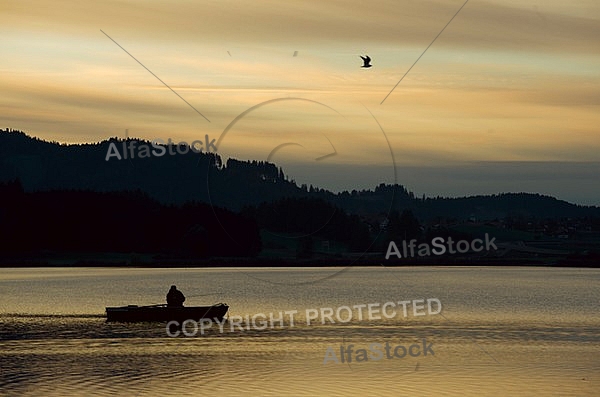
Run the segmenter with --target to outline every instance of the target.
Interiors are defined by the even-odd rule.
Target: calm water
[[[219,394],[223,395],[362,396],[600,396],[600,270],[588,269],[499,268],[411,268],[389,269],[383,268],[352,268],[338,274],[339,269],[65,269],[3,269],[0,276],[0,396],[110,396],[114,395],[165,396]],[[282,328],[231,331],[227,323],[224,334],[213,328],[203,336],[171,338],[160,324],[107,324],[102,317],[106,306],[162,303],[170,284],[176,284],[187,296],[186,306],[228,302],[231,316],[297,310],[293,327],[287,317]],[[406,318],[399,312],[394,318],[384,319],[355,318],[347,323],[307,323],[305,310],[429,298],[439,298],[443,307],[440,315],[415,316],[410,307]],[[422,343],[423,338],[432,346],[433,355],[413,357],[372,359],[366,362],[336,363],[332,360],[323,364],[329,347],[340,361],[340,346],[366,349],[373,343],[408,346]]]

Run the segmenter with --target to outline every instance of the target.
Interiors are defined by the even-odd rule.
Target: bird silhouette
[[[371,59],[367,54],[365,57],[361,56],[360,57],[363,61],[364,62],[363,66],[360,67],[364,68],[369,68],[373,66],[370,63]]]

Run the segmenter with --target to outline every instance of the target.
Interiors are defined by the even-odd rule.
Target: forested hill
[[[491,219],[513,216],[548,218],[600,216],[600,208],[580,206],[539,194],[514,193],[458,198],[417,198],[401,185],[380,185],[371,190],[334,193],[310,186],[299,186],[274,164],[260,161],[240,161],[232,159],[223,164],[220,157],[213,153],[195,153],[188,149],[186,154],[124,158],[120,160],[114,157],[105,160],[111,143],[123,154],[123,144],[127,147],[134,141],[136,148],[146,145],[151,146],[149,141],[112,139],[93,144],[66,145],[37,139],[15,130],[0,130],[0,182],[18,179],[26,191],[38,191],[76,189],[103,192],[140,190],[163,204],[180,204],[190,201],[198,201],[237,211],[244,207],[286,198],[306,197],[323,199],[351,213],[363,215],[384,215],[393,209],[400,210],[409,209],[422,220],[433,219],[437,217],[464,219],[475,217],[479,219]]]
[[[207,204],[191,202],[181,206],[169,206],[158,203],[142,192],[104,192],[57,190],[41,192],[24,192],[18,182],[0,183],[0,258],[23,255],[43,256],[49,253],[80,252],[153,253],[179,256],[208,257],[220,256],[239,257],[254,257],[261,251],[261,242],[257,224],[251,219],[224,209],[214,208]]]

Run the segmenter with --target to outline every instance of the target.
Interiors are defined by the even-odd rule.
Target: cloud
[[[243,44],[323,46],[335,52],[335,48],[353,48],[357,51],[371,44],[391,46],[398,48],[416,46],[422,48],[430,42],[461,5],[462,1],[401,1],[393,0],[370,2],[356,0],[344,1],[316,2],[307,0],[282,2],[270,0],[247,2],[229,0],[190,2],[154,1],[150,2],[124,1],[81,2],[76,0],[33,0],[25,3],[17,0],[4,0],[5,24],[12,28],[42,32],[49,31],[98,38],[100,28],[124,38],[162,42],[194,42],[201,46],[217,42],[227,45]],[[541,8],[525,7],[521,4],[509,5],[486,1],[469,2],[440,39],[436,46],[534,51],[590,52],[594,50],[600,36],[597,5],[585,15],[556,14],[551,6]]]

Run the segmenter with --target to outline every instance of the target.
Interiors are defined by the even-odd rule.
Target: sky
[[[370,188],[382,183],[400,183],[419,196],[459,196],[505,192],[528,192],[546,194],[578,204],[600,205],[600,2],[594,0],[566,1],[546,0],[460,0],[328,1],[130,0],[126,1],[36,0],[1,0],[0,5],[0,128],[20,129],[38,138],[66,143],[98,142],[113,137],[131,137],[189,142],[209,138],[218,140],[218,152],[225,158],[272,160],[297,181],[337,191]],[[364,69],[359,54],[371,56],[373,68]],[[462,10],[424,52],[464,3]],[[411,70],[390,94],[407,70]]]

